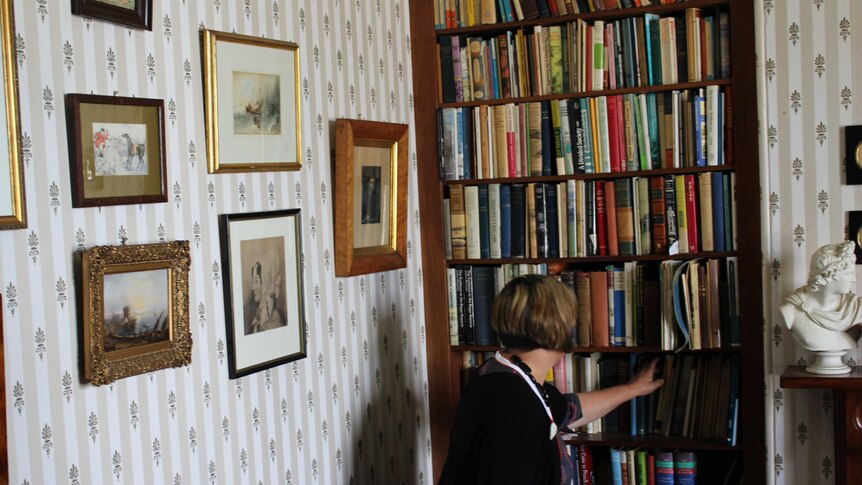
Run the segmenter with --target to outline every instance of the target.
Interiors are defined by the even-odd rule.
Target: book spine
[[[456,272],[458,271],[454,268],[447,268],[447,296],[450,338],[450,345],[459,345],[459,340],[458,305],[458,290]]]
[[[504,184],[499,184],[499,233],[498,238],[500,246],[500,258],[512,258],[512,208],[511,189],[510,185]]]
[[[654,254],[663,254],[667,252],[667,226],[665,218],[665,208],[664,179],[661,177],[649,177],[649,184],[650,216],[651,223],[650,227],[652,234],[652,246]]]
[[[676,193],[674,176],[670,175],[665,175],[664,180],[665,208],[666,219],[665,220],[666,224],[667,244],[668,248],[677,243],[679,238],[678,233],[678,215],[676,205]]]
[[[713,231],[714,251],[727,251],[726,241],[725,206],[724,174],[717,172],[712,172],[710,176],[712,187],[712,211]]]
[[[453,259],[467,259],[467,245],[466,236],[467,232],[464,193],[464,187],[459,185],[453,185],[449,187],[450,197],[450,208],[452,252]]]
[[[501,229],[500,184],[487,184],[488,200],[488,220],[489,258],[496,259],[501,258],[502,249],[501,246]],[[481,208],[481,191],[480,193],[480,210]]]
[[[605,182],[605,199],[607,230],[607,235],[608,255],[613,256],[619,255],[618,227],[617,220],[616,189],[614,181],[609,180]]]
[[[554,146],[553,142],[554,138],[553,126],[551,110],[551,103],[548,101],[540,101],[541,111],[541,158],[542,162],[541,169],[541,175],[546,176],[553,175],[553,166],[555,165]]]
[[[711,173],[702,173],[698,175],[698,180],[700,211],[699,210],[700,220],[701,251],[711,251],[715,250],[715,246],[713,216],[713,209],[712,207],[713,201]]]
[[[545,184],[541,183],[531,184],[534,191],[535,217],[536,229],[535,227],[536,247],[537,257],[548,257],[548,241],[549,237],[548,230],[547,212],[548,204],[545,195]]]
[[[477,187],[478,205],[478,217],[479,239],[480,259],[486,259],[490,258],[491,233],[490,232],[490,211],[489,188],[487,184],[482,184]]]
[[[605,189],[605,181],[599,180],[594,182],[595,192],[595,213],[596,225],[595,229],[597,236],[597,253],[600,257],[608,255],[607,228],[607,215]]]
[[[511,257],[516,258],[522,258],[526,256],[526,247],[525,243],[526,227],[526,184],[513,184],[510,186],[511,198]]]
[[[688,238],[689,252],[698,252],[703,249],[700,240],[698,226],[698,206],[694,175],[690,174],[685,176],[686,204],[686,212],[688,231]]]
[[[631,184],[631,179],[626,178],[615,181],[615,187],[617,222],[617,230],[619,250],[619,255],[635,255],[634,224],[634,213]]]

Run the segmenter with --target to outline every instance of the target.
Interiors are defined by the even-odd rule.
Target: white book
[[[500,221],[501,214],[500,209],[500,184],[488,184],[489,206],[489,254],[490,258],[501,258],[501,244]]]
[[[457,299],[456,268],[447,268],[448,304],[448,317],[449,323],[450,345],[459,345],[458,311]]]
[[[480,227],[478,186],[464,186],[466,222],[466,246],[468,259],[480,259],[481,255],[480,249],[481,245],[480,236]]]
[[[566,210],[567,248],[567,257],[577,257],[578,253],[578,241],[577,214],[577,196],[576,189],[577,185],[575,180],[568,180],[566,183]]]
[[[574,174],[574,163],[572,151],[572,141],[569,117],[569,109],[567,100],[559,100],[559,108],[561,131],[561,139],[565,170],[565,174],[568,175]]]
[[[719,164],[719,152],[721,148],[719,145],[719,88],[715,85],[708,85],[706,89],[706,154],[708,166],[714,166]]]
[[[473,120],[473,160],[475,169],[472,175],[474,179],[479,179],[483,178],[482,167],[482,152],[483,142],[481,134],[481,122],[480,109],[476,108],[472,110]]]
[[[461,72],[461,80],[463,87],[463,99],[465,102],[472,101],[472,89],[470,89],[472,83],[471,69],[468,68],[469,64],[469,59],[468,48],[465,46],[459,48],[458,57],[459,55],[459,61],[462,67]]]

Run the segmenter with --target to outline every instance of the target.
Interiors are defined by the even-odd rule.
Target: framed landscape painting
[[[220,216],[220,232],[225,283],[224,292],[230,378],[236,378],[306,357],[305,328],[301,266],[300,209],[226,215]]]
[[[297,44],[288,42],[209,30],[203,30],[203,58],[208,167],[210,173],[299,170],[301,166],[301,117],[299,87],[299,57]]]
[[[15,37],[13,4],[12,0],[0,0],[0,48],[2,48],[2,64],[1,62],[3,94],[0,98],[0,107],[6,115],[2,118],[3,130],[0,136],[0,229],[15,229],[27,227],[26,216],[23,164],[20,141],[20,119],[17,70],[15,50]]]
[[[73,207],[82,207],[167,202],[164,130],[164,101],[157,99],[135,98],[78,94],[66,94],[67,123],[69,142]]]
[[[406,267],[407,175],[407,125],[347,119],[337,119],[336,124],[336,155],[334,172],[335,210],[335,267],[337,276],[352,276]]]
[[[72,0],[72,13],[98,19],[152,31],[152,16],[153,0]]]
[[[86,379],[97,385],[107,384],[118,379],[166,368],[184,366],[191,362],[192,342],[189,325],[189,280],[190,258],[188,241],[175,241],[166,243],[120,246],[97,246],[83,253],[84,374]]]

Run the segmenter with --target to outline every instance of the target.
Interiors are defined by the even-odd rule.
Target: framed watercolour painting
[[[120,246],[97,246],[83,253],[83,268],[84,370],[85,378],[97,386],[123,378],[166,368],[184,366],[191,362],[192,342],[189,325],[189,280],[190,258],[188,241],[176,241],[166,243]]]
[[[153,0],[72,0],[72,13],[98,19],[152,31],[152,16]]]
[[[203,50],[205,113],[209,173],[299,170],[301,166],[301,119],[299,85],[299,58],[298,47],[295,43],[208,30],[203,30]]]
[[[0,48],[2,48],[2,64],[1,62],[3,94],[0,98],[0,107],[5,114],[2,118],[3,129],[0,136],[0,229],[14,229],[26,227],[26,216],[23,159],[21,155],[20,132],[20,119],[15,39],[13,0],[0,0]]]
[[[291,209],[279,211],[226,215],[219,216],[223,267],[225,281],[224,292],[230,378],[236,378],[306,357],[305,328],[301,266],[300,209]]]
[[[338,119],[336,123],[335,191],[335,267],[337,276],[352,276],[406,267],[407,173],[407,125],[356,120]]]
[[[73,207],[83,207],[167,202],[166,167],[164,133],[164,100],[78,94],[66,94],[66,105],[72,187]]]

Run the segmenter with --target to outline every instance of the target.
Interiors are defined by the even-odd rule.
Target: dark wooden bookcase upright
[[[533,101],[544,99],[679,90],[711,84],[729,85],[733,88],[734,164],[731,169],[736,172],[738,250],[728,253],[703,253],[697,256],[716,257],[736,255],[739,263],[739,304],[741,311],[741,347],[734,349],[741,357],[741,399],[737,446],[731,447],[711,442],[650,435],[637,437],[606,433],[579,438],[580,442],[603,446],[626,446],[648,448],[680,448],[740,457],[743,465],[743,483],[766,483],[766,468],[764,461],[765,439],[762,291],[761,286],[761,239],[756,97],[754,7],[753,0],[692,0],[686,2],[444,30],[434,30],[434,0],[410,0],[411,37],[416,145],[418,162],[425,308],[434,482],[438,479],[446,455],[451,427],[460,392],[461,353],[465,350],[491,350],[484,347],[451,346],[449,342],[446,271],[449,264],[444,253],[442,201],[445,183],[441,181],[438,149],[437,110],[442,107]],[[651,13],[663,15],[680,14],[690,7],[725,8],[730,12],[732,78],[718,81],[537,97],[444,104],[437,97],[439,80],[436,47],[439,36],[449,34],[479,35],[535,25],[561,25],[578,18],[589,20],[612,20]],[[659,261],[672,256],[645,256],[559,260],[571,266],[586,261],[610,261],[643,260]],[[486,179],[481,182],[524,182],[543,181],[543,176],[514,179]],[[675,169],[638,174],[647,175],[706,171]],[[718,469],[729,464],[698,462],[699,469]],[[513,262],[499,260],[471,260],[465,263],[486,264]],[[552,177],[556,179],[603,177],[576,175]],[[621,350],[584,348],[583,352]],[[531,259],[524,262],[555,262],[548,259]],[[701,476],[702,483],[709,483],[709,476]],[[474,180],[447,183],[478,183]],[[621,352],[632,352],[644,349],[632,348]]]

